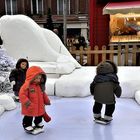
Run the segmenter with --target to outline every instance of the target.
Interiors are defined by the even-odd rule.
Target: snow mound
[[[5,110],[3,106],[1,104],[0,106],[0,117],[4,112]]]
[[[91,95],[90,92],[90,84],[92,81],[96,73],[96,67],[92,66],[94,67],[86,66],[88,67],[82,67],[81,69],[77,69],[75,70],[70,74],[66,75],[62,75],[57,81],[56,79],[55,88],[55,94],[56,96],[73,97],[83,97]]]
[[[75,70],[75,66],[74,63],[70,62],[69,58],[67,62],[66,60],[65,62],[63,61],[67,59],[67,56],[63,57],[65,59],[63,60],[60,59],[60,62],[58,58],[57,62],[29,62],[29,65],[32,66],[36,65],[41,67],[47,74],[68,74],[74,71],[72,70]]]
[[[138,104],[140,104],[140,90],[139,90],[135,92],[135,99]]]
[[[4,107],[5,110],[12,110],[16,108],[16,105],[12,97],[5,94],[1,95],[0,96],[0,105]]]
[[[121,97],[134,98],[135,94],[136,91],[140,90],[140,76],[139,71],[140,73],[140,67],[134,66],[130,67],[132,66],[119,66],[118,69],[118,75],[120,83],[120,85],[122,88],[122,93]]]
[[[77,68],[81,67],[79,63],[75,60],[66,48],[57,35],[53,32],[47,29],[41,27],[37,24],[30,18],[24,15],[5,15],[0,18],[0,34],[1,38],[3,41],[3,47],[6,48],[8,55],[16,59],[18,59],[22,57],[24,58],[28,58],[29,61],[38,62],[56,62],[57,65],[60,65],[60,69],[57,71],[62,71],[61,63],[62,64],[66,63],[62,67],[68,69],[71,67],[75,67],[72,71],[76,68]]]

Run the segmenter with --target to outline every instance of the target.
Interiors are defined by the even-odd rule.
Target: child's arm
[[[12,70],[9,76],[9,78],[10,82],[15,81],[16,81],[16,76],[17,72],[14,68],[14,70]]]
[[[29,94],[28,89],[25,90],[22,86],[19,93],[19,98],[21,103],[25,106],[26,106],[27,109],[28,107],[29,105],[30,107],[31,102],[29,98]]]
[[[90,85],[90,89],[91,95],[94,95],[94,89],[95,85],[94,80]]]
[[[119,84],[116,84],[115,90],[114,91],[115,95],[119,98],[121,96],[122,90]]]
[[[50,105],[50,103],[51,105],[50,100],[45,92],[43,93],[44,101],[45,106],[46,105]]]

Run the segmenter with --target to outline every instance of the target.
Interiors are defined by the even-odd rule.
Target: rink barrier
[[[119,66],[133,66],[140,65],[140,44],[136,44],[138,45],[112,45],[108,46],[102,45],[104,46],[100,47],[96,45],[94,48],[94,50],[91,50],[90,46],[85,48],[81,46],[78,51],[75,46],[72,46],[68,47],[69,51],[72,55],[81,65],[85,65],[89,66],[94,65],[96,66],[98,63],[107,59],[108,59],[114,62]],[[100,48],[102,49],[99,49]]]

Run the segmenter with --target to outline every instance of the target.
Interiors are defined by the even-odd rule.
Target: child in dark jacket
[[[25,82],[21,88],[19,94],[22,110],[22,114],[24,115],[22,125],[23,123],[23,127],[27,133],[36,134],[43,132],[44,131],[42,122],[42,118],[47,122],[49,122],[51,119],[47,114],[45,111],[45,105],[50,105],[50,101],[46,93],[45,92],[46,74],[45,73],[40,67],[36,66],[33,66],[27,69],[26,78]],[[34,122],[35,126],[32,126],[32,122],[34,118]]]
[[[28,60],[24,59],[25,58],[21,58],[17,61],[16,66],[16,68],[12,70],[9,76],[9,78],[11,85],[13,88],[14,93],[15,97],[15,101],[19,101],[19,92],[20,88],[23,84],[25,80],[26,74],[26,72],[29,66]]]
[[[111,121],[113,116],[113,113],[115,109],[115,95],[118,97],[120,97],[122,92],[121,88],[119,84],[117,73],[117,66],[112,62],[108,60],[105,61],[100,63],[97,67],[96,71],[96,75],[93,81],[90,85],[90,91],[91,93],[94,97],[95,103],[94,101],[93,112],[95,120],[96,121],[102,121],[107,123]],[[103,104],[105,104],[105,113],[103,118],[102,119],[101,112]]]

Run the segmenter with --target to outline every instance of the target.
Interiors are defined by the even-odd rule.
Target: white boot
[[[94,116],[95,120],[99,118],[101,118],[101,114],[99,113],[100,114],[95,114],[94,112]]]
[[[41,133],[45,132],[44,131],[44,128],[42,127],[43,128],[38,128],[36,127],[31,133],[35,135]]]
[[[32,134],[36,135],[37,134],[44,132],[44,127],[43,129],[44,126],[42,122],[40,123],[35,126],[33,132],[32,130]]]
[[[29,126],[24,128],[27,133],[32,133],[34,129],[32,126]]]
[[[113,121],[112,116],[110,116],[104,115],[104,119],[108,121],[112,121],[112,119]]]

